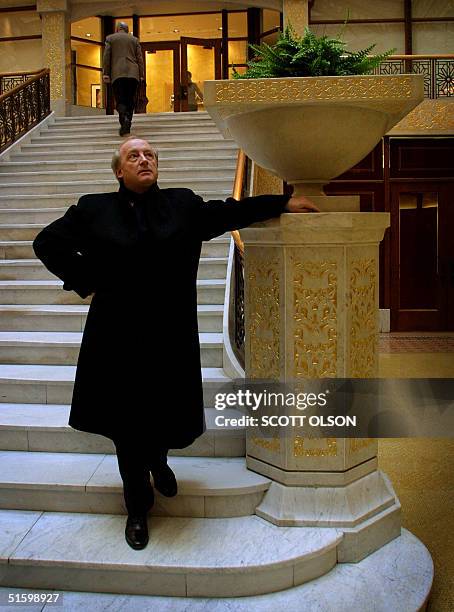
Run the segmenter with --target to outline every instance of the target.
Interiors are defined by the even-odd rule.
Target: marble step
[[[19,194],[2,195],[0,190],[0,210],[5,210],[11,208],[16,209],[29,208],[33,209],[40,208],[68,207],[72,204],[76,204],[79,198],[90,191],[86,191],[78,193],[38,194]],[[205,200],[216,199],[224,200],[231,196],[232,192],[231,186],[227,189],[222,190],[216,189],[216,185],[207,185],[212,189],[198,190],[195,192]],[[116,185],[112,191],[118,191],[118,185]]]
[[[0,401],[6,403],[59,404],[70,404],[72,400],[72,394],[76,367],[72,365],[38,365],[6,364],[0,363]],[[221,368],[211,367],[202,367],[202,377],[204,388],[204,405],[211,408],[214,404],[214,394],[222,387],[230,381]]]
[[[29,451],[0,451],[0,508],[5,509],[117,514],[127,514],[124,504],[123,489],[116,456],[112,454],[35,452]],[[244,458],[204,457],[171,457],[168,462],[177,477],[178,493],[175,498],[167,498],[156,492],[156,500],[150,514],[157,516],[178,516],[216,518],[253,515],[270,484],[270,480],[247,469]]]
[[[109,151],[104,147],[93,149],[88,153],[86,149],[81,146],[77,147],[68,147],[64,150],[59,151],[58,157],[53,150],[47,147],[35,148],[28,150],[25,143],[19,152],[11,154],[11,161],[16,161],[21,160],[28,161],[55,160],[58,158],[62,161],[77,160],[84,159],[88,161],[103,159],[112,155],[114,146]],[[230,152],[237,154],[238,148],[235,142],[225,140],[218,142],[204,142],[199,144],[195,143],[188,144],[184,143],[177,143],[173,145],[169,143],[165,146],[157,145],[155,141],[153,144],[158,151],[160,160],[164,158],[177,158],[183,155],[196,159],[205,157],[208,149],[215,155],[219,155],[226,154]]]
[[[40,142],[49,144],[58,143],[67,143],[76,144],[80,143],[84,146],[89,143],[95,141],[102,142],[107,141],[114,141],[120,145],[125,139],[117,134],[117,130],[104,130],[92,132],[91,130],[78,129],[70,131],[53,131],[43,130],[37,136],[33,135],[30,141],[32,143]],[[199,126],[182,130],[182,126],[176,126],[161,130],[157,127],[147,124],[140,125],[140,133],[134,134],[138,137],[147,139],[151,141],[162,139],[171,139],[175,138],[188,141],[220,140],[224,139],[216,126],[208,127]]]
[[[0,331],[47,331],[78,332],[83,331],[88,310],[88,305],[83,304],[77,305],[13,305],[0,305]],[[222,332],[223,310],[223,305],[208,305],[198,304],[197,309],[199,331],[206,332]]]
[[[174,597],[114,594],[66,590],[59,595],[63,600],[64,609],[69,611],[84,610],[96,611],[119,610],[123,612],[205,612],[209,610],[220,612],[424,612],[430,594],[433,578],[433,563],[427,548],[409,531],[402,529],[401,535],[357,563],[339,563],[325,575],[298,586],[267,594],[238,597],[234,585],[227,597],[213,599],[198,597]],[[30,589],[9,586],[0,588],[0,595],[6,603],[9,594],[13,592],[18,599],[30,596]],[[23,530],[15,529],[6,541],[6,550],[13,549],[13,544],[8,549],[8,544],[16,534],[20,537],[28,531],[25,524]],[[33,587],[33,592],[44,598],[53,584],[51,580],[45,585],[45,591]],[[26,604],[28,612],[41,612],[42,605]],[[11,515],[10,524],[18,524],[20,515],[25,514],[19,511]],[[17,584],[22,585],[19,569],[17,575]],[[68,589],[74,588],[67,581]],[[9,583],[5,574],[4,583]],[[6,562],[3,567],[8,569]]]
[[[0,331],[0,364],[40,364],[75,365],[78,358],[82,334],[77,332],[38,332]],[[223,334],[212,332],[199,332],[201,363],[203,367],[223,367]]]
[[[62,181],[58,182],[54,181],[24,182],[25,183],[10,182],[0,184],[0,195],[29,194],[45,194],[60,193],[64,194],[73,192],[78,193],[104,193],[118,190],[118,183],[112,173],[110,178],[106,179]],[[215,190],[219,189],[232,191],[234,179],[234,174],[232,170],[230,173],[219,172],[214,176],[205,178],[203,177],[181,178],[178,175],[171,178],[159,178],[159,186],[162,188],[188,188],[196,192],[207,190]]]
[[[202,134],[211,133],[215,133],[219,134],[219,130],[214,122],[202,121],[204,122],[194,122],[184,121],[177,124],[173,122],[162,122],[150,123],[140,122],[138,123],[133,121],[131,134],[140,138],[145,131],[151,134],[172,133],[176,131],[181,134],[192,133]],[[83,136],[94,136],[114,138],[118,137],[119,123],[117,119],[117,122],[112,124],[96,125],[91,125],[88,135],[82,125],[74,126],[51,125],[46,129],[41,130],[40,136],[74,136],[78,137]]]
[[[78,431],[68,425],[70,406],[65,404],[0,403],[0,452],[5,450],[59,453],[96,453],[111,454],[115,453],[115,448],[111,440],[104,436]],[[206,431],[191,445],[183,449],[170,449],[170,456],[241,457],[245,457],[245,428],[230,424],[217,426],[215,419],[220,413],[212,408],[205,408]],[[221,414],[227,418],[236,418],[240,415],[233,409],[225,409]]]
[[[45,160],[0,161],[0,173],[1,175],[13,172],[21,173],[39,170],[48,172],[53,171],[74,171],[91,169],[110,170],[111,158],[107,156],[95,160],[79,159],[75,159],[71,161],[53,160]],[[168,168],[191,167],[196,168],[200,166],[221,167],[228,166],[235,162],[237,157],[236,151],[232,150],[229,154],[218,154],[211,156],[206,155],[197,157],[186,154],[173,157],[159,156],[159,168],[160,172]]]
[[[32,239],[28,240],[12,240],[0,241],[0,259],[28,259],[36,257],[32,247]],[[201,254],[204,257],[227,257],[231,237],[222,237],[215,238],[207,242],[203,242]],[[33,231],[33,238],[44,225],[39,224],[39,230]]]
[[[107,164],[106,167],[101,169],[90,169],[66,171],[58,170],[45,171],[47,170],[15,172],[10,172],[7,174],[0,174],[0,187],[10,183],[26,183],[58,182],[62,182],[66,183],[70,182],[111,180],[113,176],[112,170]],[[227,163],[220,167],[214,167],[211,165],[199,165],[191,167],[181,165],[175,168],[162,168],[160,165],[159,174],[159,182],[174,180],[174,179],[192,181],[196,179],[212,178],[233,181],[236,165],[232,163]]]
[[[210,115],[205,111],[200,111],[196,112],[169,112],[146,114],[134,114],[133,120],[134,124],[141,125],[159,125],[165,123],[173,125],[183,125],[189,122],[197,125],[214,124]],[[53,123],[46,124],[50,127],[63,128],[72,126],[77,127],[88,125],[91,127],[102,126],[108,127],[110,125],[118,126],[119,122],[118,113],[111,115],[91,115],[76,117],[66,116],[68,117],[56,117]]]
[[[75,142],[69,142],[65,140],[51,143],[44,141],[37,137],[29,143],[21,145],[21,151],[28,152],[40,152],[52,150],[54,159],[57,153],[63,154],[66,151],[76,150],[85,152],[85,157],[90,157],[93,151],[102,151],[105,158],[106,153],[112,153],[119,148],[122,141],[120,137],[116,139],[104,140],[92,140],[88,142],[79,140]],[[235,142],[225,139],[220,135],[202,135],[198,137],[184,138],[180,135],[177,134],[169,136],[161,135],[152,139],[152,145],[159,151],[170,148],[173,149],[178,148],[180,152],[186,151],[191,147],[204,148],[205,153],[207,149],[217,149],[238,148]],[[147,134],[142,136],[146,138]]]
[[[13,281],[9,280],[7,281],[0,281],[0,286],[1,302],[6,305],[11,304],[88,304],[90,301],[90,297],[83,299],[73,291],[68,291],[62,290],[63,282],[58,280],[45,280]],[[197,300],[198,304],[223,304],[225,293],[225,280],[221,279],[197,280]]]
[[[125,516],[84,513],[59,513],[6,510],[0,513],[0,532],[2,539],[0,566],[1,584],[33,589],[46,588],[179,597],[223,597],[256,595],[290,588],[326,574],[336,565],[337,548],[342,539],[341,532],[331,529],[277,527],[255,516],[227,518],[150,517],[150,542],[145,550],[133,551],[124,540]]]
[[[41,261],[34,259],[0,260],[0,280],[44,280],[57,278],[52,273],[45,268]],[[202,280],[211,279],[218,279],[226,276],[228,258],[201,258],[199,262],[198,274],[198,278]],[[55,218],[60,217],[59,213]]]

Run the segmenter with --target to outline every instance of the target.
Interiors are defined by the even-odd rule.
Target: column
[[[71,61],[70,24],[67,0],[37,0],[37,8],[42,20],[42,40],[43,58],[45,66],[50,68],[50,91],[51,107],[57,116],[65,116],[67,107],[71,102]]]
[[[308,0],[283,0],[283,17],[284,29],[289,22],[292,24],[293,28],[298,35],[303,35],[305,26],[306,28],[309,24],[309,15]]]

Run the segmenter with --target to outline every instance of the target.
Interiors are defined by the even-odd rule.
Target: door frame
[[[173,69],[174,77],[173,75],[174,87],[173,91],[174,99],[174,112],[180,112],[181,108],[181,93],[180,70],[180,45],[179,41],[161,41],[157,42],[147,42],[141,43],[142,52],[145,71],[146,71],[146,53],[151,51],[151,53],[162,50],[173,50]]]
[[[188,84],[187,75],[188,68],[187,53],[187,48],[189,44],[201,46],[208,49],[212,48],[214,52],[214,57],[215,79],[222,79],[222,56],[221,52],[222,44],[222,38],[218,39],[214,38],[209,39],[180,36],[181,52],[181,111],[188,111],[187,88]]]

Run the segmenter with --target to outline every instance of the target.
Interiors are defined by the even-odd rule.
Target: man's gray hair
[[[116,31],[122,30],[126,32],[127,34],[129,31],[129,27],[127,23],[123,22],[118,22],[117,26],[116,27]]]
[[[120,147],[113,153],[111,163],[111,168],[116,177],[116,172],[118,169],[120,165],[120,161],[121,157],[120,150],[123,145],[130,140],[137,139],[136,135],[128,137],[125,141],[121,143]],[[158,154],[157,150],[153,147],[151,147],[155,155],[156,159],[157,162],[158,160]]]

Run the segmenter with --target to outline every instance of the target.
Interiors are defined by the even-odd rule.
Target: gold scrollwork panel
[[[246,251],[245,264],[245,278],[247,283],[246,298],[247,327],[246,332],[246,376],[255,378],[280,379],[281,357],[281,310],[280,279],[280,259],[276,249],[264,247],[258,248],[250,246]]]
[[[347,376],[359,378],[375,377],[378,373],[378,282],[377,249],[373,247],[362,247],[358,249],[353,248],[348,251],[348,272],[350,283],[347,326],[349,331],[349,354]]]
[[[328,254],[325,258],[315,259],[308,249],[299,250],[294,249],[289,256],[290,270],[288,287],[291,292],[291,302],[293,306],[293,367],[292,378],[313,378],[334,377],[339,375],[338,360],[338,295],[341,252]]]

